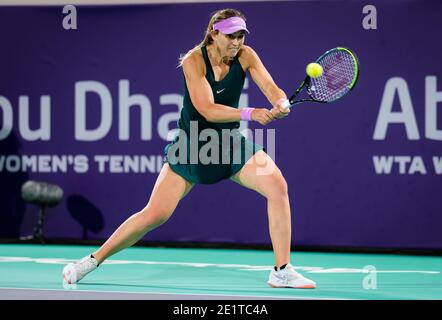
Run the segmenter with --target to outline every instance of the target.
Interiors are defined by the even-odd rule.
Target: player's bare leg
[[[281,172],[271,158],[263,151],[258,151],[243,167],[240,171],[230,179],[245,187],[256,191],[267,199],[267,206],[270,234],[275,256],[275,263],[279,266],[284,264],[290,262],[291,226],[291,216],[287,184]]]
[[[180,201],[192,188],[193,184],[187,181],[177,174],[165,162],[157,179],[147,205],[140,211],[134,214],[125,221],[98,250],[92,254],[95,259],[93,259],[89,256],[83,258],[77,265],[73,264],[66,266],[63,275],[66,282],[71,283],[78,282],[86,274],[94,269],[106,259],[116,253],[136,243],[148,232],[159,226],[168,220],[174,211]],[[68,274],[69,271],[73,272]]]
[[[230,179],[245,187],[256,191],[267,199],[267,206],[269,225],[269,230],[275,257],[275,265],[278,267],[287,266],[287,268],[272,271],[270,277],[269,284],[273,286],[278,286],[302,288],[314,288],[316,283],[299,275],[301,274],[296,273],[290,263],[291,229],[291,215],[287,184],[281,172],[272,159],[263,151],[258,151],[243,167],[240,171]],[[286,279],[285,281],[276,283],[272,280],[274,276],[279,276],[278,272],[284,273],[281,277]]]

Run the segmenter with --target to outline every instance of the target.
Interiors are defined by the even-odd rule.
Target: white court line
[[[206,263],[179,262],[163,261],[124,260],[110,260],[112,259],[104,261],[103,265],[143,264],[148,265],[172,265],[199,268],[215,267],[220,268],[235,268],[242,271],[270,271],[273,266],[263,266],[239,264]],[[305,266],[294,266],[295,269],[301,271],[309,273],[320,273],[324,274],[337,273],[398,273],[409,273],[432,274],[440,274],[440,271],[422,270],[387,270],[346,268],[329,268]],[[59,258],[40,258],[24,257],[0,256],[0,263],[23,262],[31,262],[47,264],[61,264],[63,265],[72,262],[78,261],[78,260]]]

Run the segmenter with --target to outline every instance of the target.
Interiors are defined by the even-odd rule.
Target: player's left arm
[[[249,72],[253,80],[264,94],[275,110],[271,112],[283,113],[279,116],[285,116],[290,112],[288,108],[284,108],[277,102],[287,98],[286,93],[277,86],[272,77],[265,67],[261,60],[257,54],[251,47],[247,46],[243,46],[243,51],[241,55],[242,60],[246,62],[246,68]]]

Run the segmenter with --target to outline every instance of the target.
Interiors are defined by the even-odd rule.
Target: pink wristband
[[[251,116],[252,112],[255,108],[246,107],[241,109],[240,116],[241,120],[251,121]]]

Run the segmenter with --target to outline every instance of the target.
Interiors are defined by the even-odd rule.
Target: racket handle
[[[284,101],[281,105],[282,107],[286,108],[290,107],[290,102],[288,99]]]

